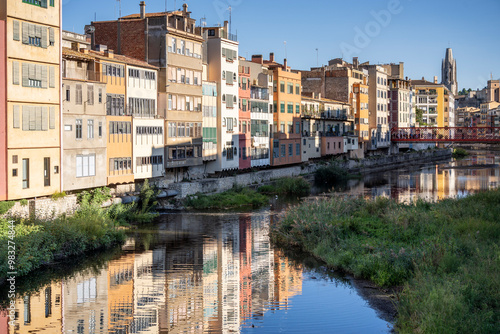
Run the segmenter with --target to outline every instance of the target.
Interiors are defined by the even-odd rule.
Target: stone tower
[[[458,92],[458,86],[456,70],[457,71],[456,65],[456,61],[453,57],[451,48],[447,48],[445,57],[442,62],[442,83],[456,96]]]

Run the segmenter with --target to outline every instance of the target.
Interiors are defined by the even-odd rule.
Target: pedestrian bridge
[[[411,127],[409,128],[395,128],[391,129],[391,142],[458,142],[475,143],[500,143],[500,127]]]

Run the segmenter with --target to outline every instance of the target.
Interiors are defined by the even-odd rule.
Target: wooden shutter
[[[31,106],[27,108],[29,108],[29,130],[36,130],[36,107],[32,106]]]
[[[37,131],[41,131],[42,129],[42,107],[38,106],[35,109],[35,130]]]
[[[55,43],[54,29],[51,27],[49,27],[49,40],[50,44],[54,45]]]
[[[35,33],[35,37],[37,37],[41,39],[42,37],[42,29],[43,27],[39,25],[34,25]]]
[[[29,86],[29,64],[27,63],[22,63],[22,86],[27,87]]]
[[[19,25],[19,21],[17,20],[13,20],[13,40],[18,41],[20,40]]]
[[[48,44],[48,37],[47,30],[49,30],[45,27],[40,27],[41,31],[41,44],[42,48],[47,48]]]
[[[42,80],[42,65],[35,64],[35,76],[33,77],[30,76],[31,79]]]
[[[20,118],[19,111],[19,105],[14,105],[13,108],[13,128],[19,128],[20,126],[20,121],[19,116]]]
[[[55,88],[55,68],[53,66],[49,66],[49,87],[51,88]]]
[[[47,88],[47,66],[45,65],[44,64],[41,68],[41,74],[42,88]]]
[[[28,23],[28,27],[29,29],[28,34],[29,36],[27,37],[35,37],[36,33],[36,28],[34,24],[32,24]],[[29,44],[29,41],[28,42]]]
[[[36,65],[34,64],[28,64],[29,69],[28,76],[29,79],[36,79]],[[29,83],[28,84],[29,86]]]
[[[25,22],[22,22],[22,43],[25,44],[29,44],[29,24]]]
[[[41,126],[41,130],[43,131],[47,131],[48,129],[48,111],[46,106],[44,106],[43,108],[42,106],[42,111]]]
[[[93,105],[94,103],[94,86],[92,84],[88,84],[87,87],[87,101],[89,105]]]
[[[55,129],[55,107],[51,106],[50,108],[49,115],[49,128],[51,129]]]
[[[29,111],[29,107],[27,106],[23,106],[22,115],[22,130],[25,131],[29,131],[29,116],[30,118]]]
[[[15,85],[19,85],[19,62],[17,61],[13,61],[12,65],[13,65],[12,75],[13,77],[13,84]]]

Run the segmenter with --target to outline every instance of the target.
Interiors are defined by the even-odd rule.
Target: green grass
[[[281,245],[294,245],[323,260],[331,267],[345,270],[359,277],[369,279],[381,286],[400,286],[404,288],[399,296],[397,330],[402,333],[500,333],[500,236],[500,189],[470,196],[462,199],[450,199],[435,203],[420,201],[408,205],[381,198],[371,201],[361,199],[339,198],[304,203],[289,210],[273,228],[271,234],[273,241]]]
[[[274,185],[265,185],[258,188],[258,192],[263,194],[270,195],[278,194],[282,195],[286,195],[302,197],[310,195],[311,186],[308,181],[300,177],[286,177],[284,178],[277,179]]]
[[[239,187],[235,187],[228,191],[212,195],[198,194],[189,197],[184,200],[184,205],[191,209],[203,210],[210,209],[214,209],[216,210],[232,208],[251,207],[256,208],[265,205],[269,203],[268,197],[253,190],[248,188]]]

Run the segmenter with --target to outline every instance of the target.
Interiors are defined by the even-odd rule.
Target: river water
[[[373,309],[360,295],[350,279],[327,269],[312,259],[288,254],[270,244],[268,231],[277,211],[289,202],[277,198],[271,207],[252,212],[210,213],[169,213],[161,215],[154,224],[135,230],[129,234],[125,245],[104,253],[39,271],[17,282],[18,296],[16,303],[19,320],[16,330],[8,329],[5,314],[0,315],[0,333],[235,333],[388,333],[393,326]],[[366,176],[359,180],[352,180],[336,189],[346,194],[369,197],[384,196],[407,202],[419,197],[434,200],[450,197],[464,196],[470,193],[498,187],[500,174],[500,153],[477,152],[472,157],[459,161],[442,163]],[[0,295],[7,298],[4,290]]]

